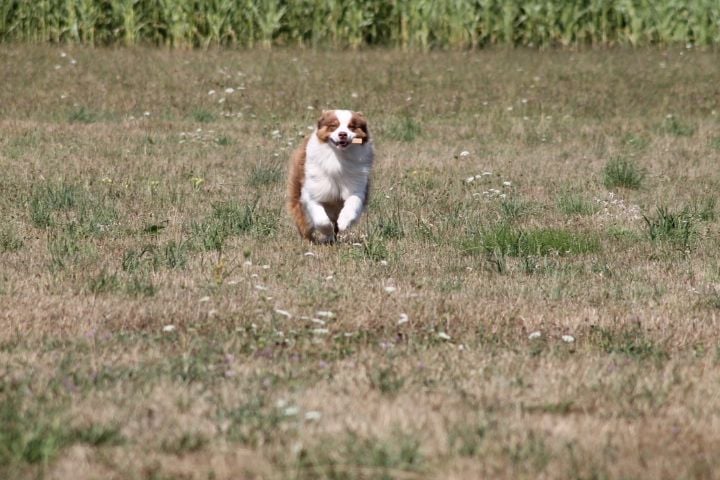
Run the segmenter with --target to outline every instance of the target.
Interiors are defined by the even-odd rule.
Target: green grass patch
[[[50,254],[51,266],[54,270],[60,270],[68,267],[75,266],[88,262],[96,258],[97,252],[95,246],[87,241],[78,227],[74,224],[70,224],[65,228],[49,232],[48,239],[48,253]]]
[[[471,235],[462,242],[461,249],[467,254],[492,253],[513,256],[543,256],[554,254],[562,255],[592,253],[600,250],[600,243],[598,237],[592,234],[552,228],[545,228],[524,230],[502,223],[476,234]]]
[[[385,130],[385,137],[394,140],[405,142],[411,142],[419,136],[421,132],[420,124],[408,115],[404,115],[399,118],[393,120]]]
[[[603,183],[606,188],[611,189],[621,187],[631,189],[639,189],[645,176],[645,172],[637,166],[635,162],[629,159],[622,157],[617,157],[610,160],[603,169]]]
[[[645,360],[649,359],[658,360],[664,360],[669,358],[669,353],[659,345],[646,337],[644,333],[639,327],[611,328],[592,326],[588,338],[588,342],[593,345],[599,348],[606,353],[614,353],[623,355],[640,360]]]
[[[202,123],[209,123],[214,122],[216,118],[214,114],[206,110],[202,109],[197,109],[192,112],[192,117],[194,121]]]
[[[421,444],[417,435],[397,432],[385,439],[373,437],[364,437],[349,431],[344,439],[330,439],[313,447],[307,447],[299,452],[294,470],[298,479],[340,479],[357,480],[369,478],[385,479],[400,478],[401,473],[418,473],[422,471],[424,460],[420,450]],[[334,445],[332,449],[327,448],[328,443]]]
[[[21,249],[24,244],[23,240],[19,237],[13,228],[11,224],[0,226],[0,253],[13,252]]]
[[[679,137],[688,137],[694,135],[696,128],[694,125],[684,122],[674,116],[668,116],[664,121],[661,127],[661,130],[663,133]]]
[[[715,149],[716,150],[720,150],[720,136],[719,136],[712,138],[709,143],[711,148]]]
[[[511,221],[516,220],[528,214],[532,209],[532,204],[517,197],[512,197],[510,198],[505,198],[500,201],[499,207],[501,215],[506,221]]]
[[[73,123],[83,123],[87,124],[96,122],[98,119],[98,115],[82,106],[70,110],[67,117],[68,122]]]
[[[696,218],[690,213],[688,209],[684,209],[678,212],[673,212],[668,208],[660,205],[656,210],[655,214],[650,216],[643,215],[647,228],[648,234],[653,241],[669,241],[680,244],[685,248],[689,247],[691,240],[696,236]]]
[[[214,205],[211,215],[204,221],[191,223],[191,241],[200,248],[207,251],[222,251],[226,242],[230,237],[248,234],[252,234],[259,237],[267,237],[273,235],[278,228],[279,212],[269,211],[261,212],[258,208],[258,203],[241,205],[235,202],[222,202]]]
[[[382,239],[391,240],[402,239],[405,235],[405,230],[399,207],[390,212],[382,211],[374,215],[374,220],[371,227],[372,231]]]
[[[349,252],[349,254],[352,258],[377,262],[385,260],[389,257],[389,253],[386,240],[378,230],[375,230],[368,233],[359,246],[354,244]]]
[[[650,143],[649,138],[644,136],[630,133],[627,133],[623,138],[623,145],[629,149],[636,151],[640,151],[645,149]]]
[[[592,215],[598,211],[597,205],[591,201],[587,199],[582,195],[574,193],[562,193],[557,199],[557,207],[560,212],[566,215],[570,215],[587,216]]]
[[[46,182],[33,188],[28,201],[30,221],[36,228],[47,229],[61,223],[66,227],[73,226],[79,235],[98,235],[108,231],[116,222],[118,215],[113,205],[107,200],[77,185],[62,182]]]
[[[96,446],[111,444],[117,445],[124,442],[119,429],[114,426],[93,424],[85,427],[72,427],[60,419],[60,413],[57,409],[43,410],[35,404],[33,408],[26,408],[19,393],[5,392],[0,391],[0,426],[0,470],[22,467],[23,464],[46,464],[56,457],[61,450],[71,445],[80,443]]]
[[[266,187],[272,185],[280,183],[282,179],[282,168],[278,165],[268,165],[260,163],[252,167],[248,176],[247,183],[250,186],[254,188]]]

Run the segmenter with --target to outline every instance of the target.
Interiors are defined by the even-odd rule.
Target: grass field
[[[719,55],[694,49],[563,51],[498,50],[410,55],[399,51],[325,52],[307,50],[172,52],[162,50],[57,48],[3,45],[0,56],[0,478],[99,479],[234,479],[719,478],[720,467],[720,125]],[[378,153],[371,201],[365,221],[336,245],[322,246],[301,242],[284,211],[285,163],[324,107],[359,108],[367,115]]]

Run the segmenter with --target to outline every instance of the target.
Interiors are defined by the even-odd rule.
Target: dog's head
[[[322,113],[317,125],[317,137],[323,142],[327,142],[334,148],[340,150],[344,150],[355,145],[364,144],[369,141],[369,134],[366,120],[361,112],[355,112],[347,110],[327,110]]]

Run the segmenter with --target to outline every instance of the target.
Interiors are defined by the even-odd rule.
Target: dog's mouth
[[[336,141],[332,139],[330,139],[333,144],[337,147],[341,149],[344,149],[348,147],[351,143],[351,141],[347,138],[343,138]]]

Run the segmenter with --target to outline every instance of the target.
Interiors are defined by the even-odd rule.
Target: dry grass
[[[455,478],[717,478],[720,443],[720,248],[717,207],[720,117],[717,54],[689,50],[438,53],[408,57],[400,52],[327,53],[296,50],[266,52],[57,49],[6,45],[0,52],[0,216],[0,475],[4,478]],[[370,119],[379,155],[367,220],[336,246],[313,246],[300,240],[283,211],[284,163],[323,107],[360,108]],[[639,172],[639,184],[606,190],[608,163],[619,159]]]

